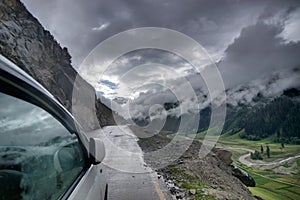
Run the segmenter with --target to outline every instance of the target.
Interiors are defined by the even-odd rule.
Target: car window
[[[59,121],[50,114],[37,106],[8,95],[0,93],[0,186],[0,199],[56,199],[64,193],[73,183],[85,166],[84,155],[78,140],[75,134],[71,134]]]

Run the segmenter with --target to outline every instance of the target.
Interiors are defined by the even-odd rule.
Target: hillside
[[[282,95],[275,97],[269,97],[269,98],[258,95],[252,102],[247,104],[241,103],[234,105],[228,103],[226,110],[226,118],[222,133],[228,133],[230,136],[243,130],[239,137],[250,140],[258,140],[263,139],[272,135],[275,135],[275,142],[295,144],[300,144],[300,131],[299,133],[300,125],[300,111],[299,90],[295,88],[291,88],[282,92]],[[179,116],[167,115],[165,123],[162,130],[171,133],[177,132],[178,128],[180,124],[182,115]],[[208,129],[211,115],[211,108],[208,106],[200,111],[200,119],[198,127],[198,133],[202,132]],[[133,118],[133,121],[140,126],[147,126],[150,122],[150,117],[146,116],[145,118]],[[169,102],[164,104],[166,110],[180,106],[178,103],[173,103]]]
[[[163,132],[161,132],[151,137],[141,138],[137,141],[144,153],[144,159],[147,164],[158,172],[159,176],[162,176],[168,185],[171,193],[176,196],[177,199],[246,199],[257,199],[250,192],[246,186],[249,186],[252,178],[246,174],[241,174],[241,176],[235,171],[242,172],[234,166],[231,158],[232,154],[228,151],[216,148],[213,148],[209,154],[203,158],[199,158],[199,153],[202,143],[195,140],[188,146],[189,140],[178,140],[172,144],[171,140],[174,138],[166,136]],[[131,131],[137,135],[145,135],[149,134],[148,130],[135,126],[130,126]],[[180,157],[178,154],[181,148],[186,148],[186,150]],[[159,152],[167,146],[172,150],[164,152]],[[176,155],[179,158],[175,159]]]
[[[239,137],[251,140],[258,140],[263,139],[272,135],[276,135],[274,142],[279,142],[295,144],[300,144],[300,134],[299,130],[300,118],[300,105],[299,101],[295,99],[300,95],[292,91],[299,91],[293,87],[292,89],[286,90],[281,96],[268,101],[265,99],[259,101],[256,105],[252,106],[245,106],[245,105],[237,107],[229,106],[228,109],[225,126],[223,132],[229,132],[229,134],[234,134],[238,132],[244,128],[244,132]]]

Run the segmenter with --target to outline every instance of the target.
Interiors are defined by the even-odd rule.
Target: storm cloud
[[[299,54],[300,50],[300,42],[289,41],[285,41],[280,35],[285,28],[281,25],[267,24],[264,22],[259,21],[257,24],[244,28],[241,32],[240,36],[235,39],[233,44],[229,45],[225,52],[226,56],[224,58],[219,64],[219,68],[223,74],[223,78],[227,87],[231,87],[235,85],[247,82],[278,71],[300,67],[300,58]]]
[[[71,0],[57,0],[40,2],[40,0],[22,0],[26,6],[56,38],[62,45],[68,47],[71,54],[74,67],[77,68],[95,46],[106,39],[122,31],[134,28],[147,27],[160,27],[172,29],[186,34],[201,44],[209,54],[213,62],[216,62],[224,81],[227,92],[227,101],[236,106],[238,102],[249,103],[259,94],[271,97],[280,94],[283,90],[293,87],[299,87],[300,45],[300,2],[295,0],[279,1],[242,1],[228,0],[224,1],[198,0],[175,1],[171,0],[132,0],[128,1],[118,0],[114,1],[94,0],[89,1]],[[147,49],[128,53],[119,58],[110,66],[102,80],[95,80],[100,84],[93,85],[99,94],[118,101],[112,103],[121,110],[126,101],[133,103],[132,114],[137,116],[148,112],[152,105],[158,104],[162,105],[167,101],[171,102],[180,101],[184,111],[189,112],[189,105],[196,103],[202,108],[209,105],[209,95],[205,83],[189,63],[173,53],[151,49]],[[199,99],[193,99],[182,83],[188,81]],[[156,63],[171,66],[172,73],[158,67]],[[155,63],[139,70],[133,71],[139,65]],[[164,82],[174,86],[168,88],[160,87]],[[184,98],[179,99],[173,94],[176,90]],[[179,108],[175,108],[168,111],[175,114]],[[89,81],[89,77],[84,77]]]
[[[143,27],[161,27],[173,29],[184,33],[193,38],[206,48],[212,56],[217,60],[222,55],[224,50],[233,40],[239,33],[242,28],[254,23],[261,14],[265,7],[269,6],[270,2],[258,1],[223,1],[197,0],[189,0],[185,1],[175,0],[132,0],[128,1],[118,0],[114,1],[94,0],[89,1],[73,0],[54,0],[50,1],[30,0],[21,0],[25,5],[55,37],[63,46],[67,46],[72,56],[72,60],[75,67],[77,67],[92,49],[99,43],[110,36],[129,29]],[[275,2],[275,5],[282,6]]]

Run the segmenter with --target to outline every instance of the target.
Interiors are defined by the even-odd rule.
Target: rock
[[[171,194],[175,195],[176,194],[179,192],[179,188],[176,186],[175,185],[173,181],[172,180],[168,180],[167,183],[167,188],[170,190]]]
[[[189,192],[190,194],[195,195],[196,193],[196,189],[190,189]]]
[[[114,121],[111,110],[100,101],[96,96],[95,89],[82,78],[71,65],[71,57],[68,52],[67,48],[61,48],[59,44],[49,32],[45,30],[39,22],[25,7],[19,0],[1,0],[0,5],[0,53],[18,66],[30,75],[48,90],[52,93],[54,97],[64,105],[74,116],[81,125],[86,131],[95,129],[101,126],[112,125]]]
[[[263,198],[255,195],[254,197],[258,200],[265,200]]]
[[[173,181],[169,179],[170,180],[167,180],[168,185],[169,184],[173,184]]]
[[[248,187],[255,187],[255,181],[249,174],[244,171],[240,169],[235,166],[232,166],[232,174],[239,179],[242,183]]]
[[[171,194],[175,195],[177,193],[178,189],[178,187],[177,189],[174,185],[173,187],[169,187],[171,188],[169,189],[171,193]]]
[[[215,148],[215,155],[227,165],[229,165],[227,166],[231,165],[232,161],[231,157],[232,155],[232,153],[226,150]]]
[[[193,197],[186,195],[190,192],[182,187],[182,183],[186,182],[186,176],[197,179],[207,186],[206,193],[216,197],[216,199],[233,199],[256,200],[249,190],[239,179],[232,175],[232,166],[227,164],[231,163],[231,154],[226,151],[219,151],[215,148],[206,156],[202,158],[199,158],[199,150],[204,146],[198,141],[194,140],[187,150],[178,160],[182,160],[184,164],[176,165],[178,171],[175,173],[171,172],[169,166],[162,168],[159,167],[161,163],[156,161],[161,159],[145,154],[144,158],[151,168],[159,168],[158,171],[162,174],[166,183],[170,180],[175,180],[176,186],[179,186],[178,194],[182,189],[185,194],[187,199]],[[144,152],[152,151],[157,145],[154,139],[149,142],[149,140],[140,139],[139,144]],[[155,135],[153,137],[167,144],[171,142],[171,138],[159,137]],[[196,195],[199,193],[205,193],[200,190],[196,190]],[[184,140],[178,145],[183,146]],[[224,158],[221,157],[225,154]]]
[[[177,159],[176,164],[183,164],[185,162],[182,160],[178,160]]]
[[[184,192],[180,192],[176,194],[176,199],[183,199],[185,197],[185,193]]]

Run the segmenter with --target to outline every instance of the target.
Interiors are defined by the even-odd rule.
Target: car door
[[[0,55],[0,200],[5,199],[86,199],[90,200],[107,198],[107,185],[101,168],[98,164],[103,160],[105,153],[104,144],[99,140],[91,138],[89,140],[82,130],[80,126],[72,116],[49,92],[33,79],[7,59]]]
[[[81,144],[77,136],[69,132],[59,121],[46,111],[39,107],[16,97],[8,95],[4,93],[0,93],[0,186],[0,199],[51,199],[66,198],[70,193],[69,189],[75,188],[74,184],[82,177],[89,167],[87,160],[87,154]]]

